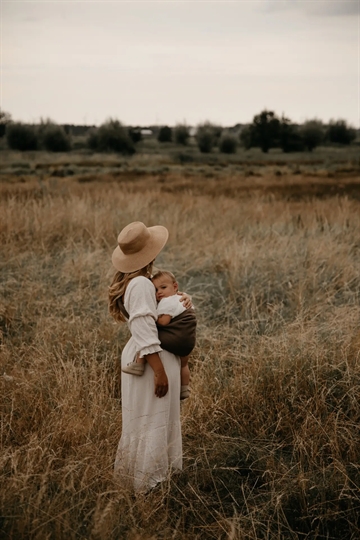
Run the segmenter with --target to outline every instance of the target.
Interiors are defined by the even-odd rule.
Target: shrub
[[[46,123],[45,125],[40,127],[40,134],[42,146],[47,150],[51,152],[65,152],[71,150],[71,142],[70,138],[66,133],[63,127],[59,125],[52,123]]]
[[[172,129],[168,126],[164,126],[160,128],[158,135],[158,141],[162,143],[165,142],[171,142],[172,140]]]
[[[326,135],[329,142],[334,143],[348,145],[356,138],[356,130],[348,126],[345,120],[331,120],[327,129]]]
[[[30,150],[36,150],[38,147],[38,139],[36,130],[34,126],[28,125],[19,122],[17,123],[11,123],[6,126],[6,137],[8,146],[12,149],[17,150],[23,151]]]
[[[222,132],[222,128],[220,126],[213,124],[209,122],[207,122],[198,125],[195,137],[198,147],[202,153],[207,153],[211,152],[212,148],[217,144]]]
[[[214,136],[212,132],[207,129],[203,129],[198,132],[197,131],[196,139],[198,146],[199,150],[203,153],[210,153],[214,145]]]
[[[112,151],[130,155],[135,152],[134,144],[125,127],[118,120],[110,119],[100,126],[96,131],[92,130],[89,135],[87,142],[89,147],[93,150],[96,150],[101,152]]]
[[[129,127],[128,130],[128,134],[134,144],[141,141],[142,139],[142,137],[141,128],[137,127]]]
[[[177,144],[186,145],[190,136],[190,132],[188,126],[184,124],[178,124],[175,126],[174,133],[174,137],[175,141]]]
[[[321,121],[316,119],[306,121],[301,127],[299,131],[305,147],[311,152],[311,151],[322,143],[324,139],[324,130],[323,125]]]
[[[236,136],[230,133],[223,133],[220,139],[219,144],[219,148],[222,153],[231,154],[236,153],[238,142],[238,140]]]

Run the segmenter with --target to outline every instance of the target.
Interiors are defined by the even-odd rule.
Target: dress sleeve
[[[124,302],[126,308],[129,314],[129,325],[130,331],[136,345],[136,351],[142,356],[162,351],[156,325],[156,306],[155,289],[150,280],[142,276],[139,276],[131,281],[126,290]]]

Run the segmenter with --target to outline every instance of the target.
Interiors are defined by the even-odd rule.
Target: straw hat
[[[118,245],[115,249],[112,255],[112,262],[114,267],[119,271],[126,273],[134,272],[143,268],[148,264],[155,259],[167,242],[168,236],[168,230],[162,226],[157,226],[147,227],[141,222],[137,221],[129,224],[121,231],[118,237]]]

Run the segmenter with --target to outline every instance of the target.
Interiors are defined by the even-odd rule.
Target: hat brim
[[[134,272],[143,268],[153,261],[163,248],[167,242],[169,234],[167,229],[162,226],[153,226],[147,228],[150,235],[145,247],[141,250],[133,254],[125,255],[118,245],[112,253],[112,263],[116,270],[125,273],[129,273]]]

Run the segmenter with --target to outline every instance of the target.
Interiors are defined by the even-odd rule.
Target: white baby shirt
[[[183,304],[180,300],[180,295],[175,294],[171,296],[163,298],[160,300],[157,306],[157,316],[164,315],[169,315],[173,318],[187,310],[186,309]]]

